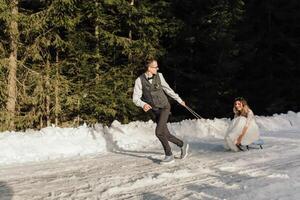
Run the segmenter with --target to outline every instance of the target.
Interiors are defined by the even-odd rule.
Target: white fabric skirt
[[[241,116],[234,118],[228,128],[225,137],[225,143],[224,145],[225,149],[229,150],[238,151],[238,149],[236,146],[236,141],[239,136],[242,132],[243,129],[246,124],[247,118],[242,116]],[[242,139],[241,144],[244,145],[248,145],[259,139],[259,129],[254,119],[252,119],[252,120],[249,124],[249,126],[246,132],[246,133]]]

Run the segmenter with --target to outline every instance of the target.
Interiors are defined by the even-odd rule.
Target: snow
[[[67,157],[81,155],[85,155],[95,153],[106,152],[106,142],[103,136],[103,128],[93,129],[84,126],[76,128],[66,128],[50,127],[44,128],[39,131],[29,130],[25,132],[8,132],[0,133],[0,144],[1,148],[0,157],[0,164],[21,163],[31,161],[37,161]]]
[[[223,150],[223,139],[230,120],[225,118],[219,119],[184,120],[180,122],[168,124],[170,131],[179,137],[190,143],[190,155],[184,160],[176,159],[174,164],[160,166],[159,162],[163,157],[163,150],[154,133],[155,125],[152,121],[144,122],[137,121],[127,124],[122,124],[115,120],[109,127],[101,124],[91,127],[84,125],[77,128],[70,128],[48,127],[39,131],[29,130],[22,132],[6,132],[0,133],[0,200],[13,199],[126,199],[254,199],[300,199],[300,114],[290,111],[286,114],[276,114],[272,116],[256,116],[256,121],[260,128],[262,137],[265,143],[263,150],[255,149],[245,152],[231,152]],[[173,145],[171,146],[175,155],[179,155],[180,149]]]

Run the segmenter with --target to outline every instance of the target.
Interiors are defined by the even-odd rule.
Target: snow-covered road
[[[158,160],[163,157],[161,149],[156,148],[152,150],[138,151],[127,150],[77,157],[34,163],[8,165],[0,168],[0,200],[69,199],[97,199],[101,200],[108,199],[170,199],[174,200],[193,199],[250,199],[261,200],[280,199],[293,200],[300,199],[300,130],[292,130],[288,131],[264,132],[263,138],[266,143],[263,150],[254,150],[236,153],[223,151],[222,139],[210,138],[191,141],[191,153],[186,160],[176,160],[175,164],[165,165],[160,165]],[[177,154],[179,149],[174,148]]]

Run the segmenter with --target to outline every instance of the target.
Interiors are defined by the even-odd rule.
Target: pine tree
[[[6,42],[8,37],[5,33],[5,31],[7,27],[7,22],[9,14],[8,10],[9,11],[7,2],[3,0],[0,0],[0,125],[0,131],[5,130],[6,126],[5,125],[6,120],[5,120],[7,116],[6,116],[4,111],[6,106],[7,86],[7,82],[5,78],[7,73],[7,59],[8,55],[6,46],[8,45]]]
[[[17,77],[18,59],[17,54],[18,56],[18,45],[19,37],[18,20],[19,16],[18,9],[18,0],[13,0],[9,2],[2,0],[0,3],[0,9],[2,12],[1,16],[1,20],[5,23],[4,28],[7,31],[10,43],[7,52],[8,52],[8,56],[7,60],[3,60],[5,65],[7,64],[8,73],[7,92],[6,107],[7,113],[6,120],[9,130],[15,129],[16,102],[17,96],[17,87],[16,83]],[[3,51],[3,45],[2,48]]]
[[[248,96],[250,100],[256,107],[258,114],[272,114],[276,112],[285,112],[288,110],[299,110],[299,106],[297,103],[299,100],[299,75],[299,62],[298,55],[300,55],[299,48],[299,23],[296,22],[300,19],[299,11],[300,5],[299,1],[261,1],[254,0],[246,2],[246,10],[244,23],[241,24],[237,41],[241,47],[241,51],[238,58],[239,62],[243,63],[240,74],[248,74],[242,84],[237,85],[238,90],[243,96]]]
[[[80,61],[77,66],[74,73],[74,68],[70,68],[69,74],[75,78],[71,81],[75,84],[73,91],[81,91],[76,93],[77,102],[81,106],[77,107],[79,114],[86,121],[94,122],[98,120],[102,122],[110,122],[115,119],[117,119],[123,122],[127,122],[137,114],[137,109],[132,103],[131,96],[132,92],[133,82],[137,75],[143,68],[143,62],[148,57],[158,56],[163,54],[164,50],[159,43],[159,39],[163,34],[168,32],[166,20],[157,14],[157,7],[160,7],[160,15],[164,8],[157,3],[146,1],[95,1],[87,3],[82,3],[80,8],[83,15],[81,23],[78,27],[74,42],[78,37],[82,38],[81,42],[74,48],[74,54],[77,52],[84,52],[78,56]],[[72,107],[74,112],[76,108],[76,103],[74,102]]]
[[[206,117],[214,117],[223,116],[228,114],[231,106],[231,101],[236,92],[232,83],[239,68],[235,60],[239,52],[239,46],[236,45],[235,38],[239,23],[243,20],[244,10],[244,2],[241,0],[227,1],[229,0],[215,1],[207,0],[203,1],[189,0],[187,1],[175,1],[173,6],[174,14],[183,25],[181,30],[174,41],[172,46],[168,47],[168,55],[164,65],[167,66],[167,74],[170,74],[169,79],[174,80],[173,84],[180,93],[188,99],[187,103],[200,112]],[[186,115],[185,111],[181,109],[184,115]]]
[[[22,88],[18,96],[18,110],[19,114],[17,128],[37,127],[41,128],[53,122],[58,125],[61,110],[60,110],[62,101],[66,98],[66,92],[69,87],[69,83],[67,79],[60,74],[61,70],[70,60],[66,53],[72,45],[67,41],[66,34],[72,32],[78,19],[74,10],[75,1],[67,1],[57,0],[42,4],[38,7],[33,7],[26,5],[21,5],[29,8],[23,9],[22,18],[19,23],[21,28],[20,43],[19,63],[20,67],[18,78]]]

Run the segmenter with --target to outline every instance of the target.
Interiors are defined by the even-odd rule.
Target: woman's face
[[[241,111],[243,109],[243,105],[241,101],[235,101],[234,106],[236,109],[236,110]]]

